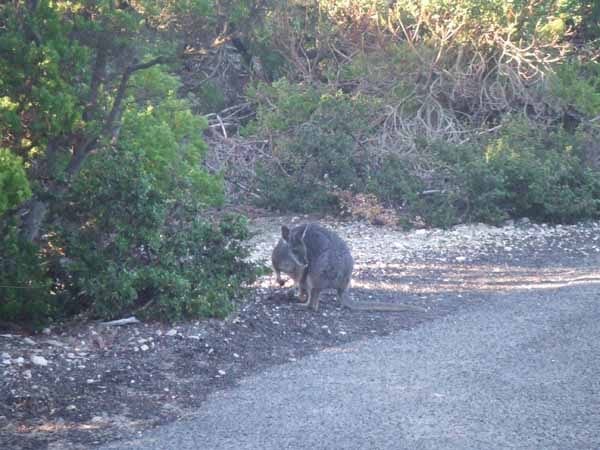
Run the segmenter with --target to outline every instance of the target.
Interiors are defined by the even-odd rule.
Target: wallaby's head
[[[285,279],[281,278],[281,273],[284,273],[292,277],[292,278],[297,284],[302,279],[307,266],[307,264],[293,252],[290,244],[282,238],[281,238],[272,253],[272,263],[276,273],[277,281],[282,287],[285,283]]]
[[[294,258],[296,258],[299,264],[303,264],[305,266],[308,264],[307,249],[305,241],[306,233],[310,225],[307,225],[303,227],[296,227],[290,230],[287,226],[281,226],[282,237],[283,241],[288,244],[292,253]]]

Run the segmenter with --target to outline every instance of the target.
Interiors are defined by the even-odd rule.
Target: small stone
[[[31,359],[32,363],[39,366],[46,366],[48,365],[48,361],[42,356],[37,355],[33,355],[30,359]]]
[[[141,338],[137,340],[138,344],[143,344],[147,342],[147,339]]]
[[[2,352],[0,355],[0,358],[5,359],[11,359],[11,358],[10,354],[6,352]]]
[[[221,376],[222,376],[226,375],[226,371],[225,371],[221,369],[217,371],[219,372],[217,373]]]
[[[170,330],[165,334],[168,336],[175,336],[177,334],[177,330],[176,329],[172,329]]]
[[[72,405],[68,405],[66,408],[67,411],[73,411],[77,409],[77,407],[75,405],[71,404]]]
[[[459,256],[455,258],[455,261],[458,262],[465,262],[467,258],[464,256]]]
[[[31,370],[25,370],[23,373],[24,378],[26,379],[30,379],[32,378],[32,374]]]
[[[140,349],[143,351],[147,351],[149,350],[149,346],[145,344],[144,344],[140,346]]]
[[[24,364],[25,360],[23,357],[19,357],[14,360],[14,362],[19,365],[20,365]]]
[[[28,337],[26,337],[22,340],[26,343],[30,345],[36,345],[36,342],[32,339]]]
[[[42,330],[43,335],[44,334],[47,335],[51,334],[51,329],[48,327],[47,327]]]

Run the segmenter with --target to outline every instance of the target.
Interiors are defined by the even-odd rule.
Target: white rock
[[[19,365],[20,365],[24,364],[25,360],[23,357],[19,357],[14,360],[14,362]]]
[[[24,378],[26,379],[30,379],[32,378],[32,374],[31,370],[25,370],[23,373]]]
[[[5,359],[11,359],[11,358],[10,354],[6,352],[2,352],[0,355],[0,358]]]
[[[22,340],[26,343],[30,345],[36,345],[36,342],[32,339],[28,337],[26,337]]]
[[[72,405],[68,405],[66,408],[67,411],[72,411],[77,409],[77,407],[75,405],[71,404]]]
[[[41,366],[46,366],[48,365],[48,361],[42,356],[36,355],[34,355],[30,358],[33,364]]]
[[[148,345],[144,344],[140,346],[140,348],[142,351],[146,351],[150,349],[149,348]]]
[[[177,334],[177,330],[176,329],[172,329],[170,330],[165,334],[168,336],[175,336]]]
[[[219,371],[218,369],[218,374],[222,376],[226,375],[226,371],[225,371],[221,369]]]

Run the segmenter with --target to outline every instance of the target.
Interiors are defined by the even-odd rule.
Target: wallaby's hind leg
[[[306,288],[304,285],[299,285],[298,288],[299,294],[299,298],[302,300],[308,296]]]
[[[310,292],[309,304],[311,308],[315,311],[317,311],[319,306],[319,298],[321,290],[320,289],[312,288]]]
[[[337,291],[337,297],[340,302],[342,306],[351,307],[349,306],[350,300],[349,295],[350,295],[346,287],[344,288],[338,288]]]
[[[302,306],[308,307],[311,303],[311,295],[312,290],[307,288],[304,284],[299,286],[300,292],[300,299],[306,298],[306,301],[298,303],[301,307]]]

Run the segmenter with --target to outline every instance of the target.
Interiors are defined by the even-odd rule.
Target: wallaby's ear
[[[289,241],[289,237],[290,231],[288,227],[284,225],[281,228],[281,233],[283,240],[287,242]]]

